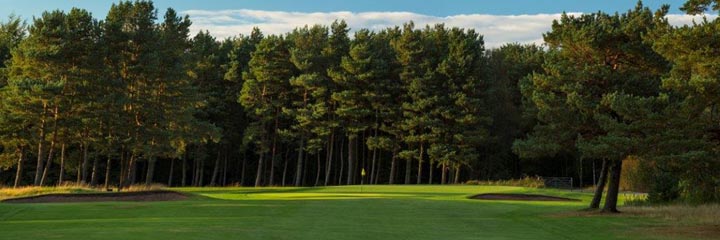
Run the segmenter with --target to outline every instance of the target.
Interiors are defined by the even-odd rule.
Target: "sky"
[[[353,30],[364,28],[375,30],[402,24],[414,20],[416,27],[428,24],[444,23],[451,27],[471,28],[482,34],[488,47],[497,47],[507,43],[542,43],[542,33],[548,31],[553,19],[557,19],[563,12],[574,14],[588,13],[600,11],[609,12],[624,12],[634,7],[637,2],[633,0],[461,0],[270,0],[202,0],[198,1],[182,0],[154,0],[155,5],[160,11],[160,17],[168,6],[183,14],[188,14],[193,22],[191,29],[194,33],[205,29],[218,38],[225,38],[248,33],[256,25],[266,34],[281,34],[305,25],[322,24],[329,24],[336,19],[344,19]],[[88,9],[96,18],[103,19],[112,4],[118,1],[94,0],[0,0],[0,18],[5,19],[13,13],[31,21],[33,16],[39,16],[43,11],[59,9],[66,11],[74,7]],[[688,24],[699,17],[686,16],[678,9],[685,0],[644,0],[644,4],[654,10],[667,3],[672,7],[668,19],[675,25]]]

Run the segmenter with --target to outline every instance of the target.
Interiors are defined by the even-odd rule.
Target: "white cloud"
[[[714,14],[704,15],[697,15],[697,16],[681,14],[669,14],[667,17],[670,23],[677,26],[686,25],[692,25],[693,23],[694,22],[699,23],[703,21],[703,18],[707,18],[708,20],[712,20],[716,18],[718,16]]]
[[[282,34],[288,32],[297,27],[301,27],[305,25],[321,24],[328,25],[336,19],[344,19],[352,30],[367,28],[373,30],[378,30],[394,26],[399,26],[408,21],[414,21],[417,26],[433,25],[437,23],[445,23],[446,26],[473,29],[484,36],[487,48],[498,47],[506,43],[542,43],[542,34],[550,29],[552,21],[559,18],[561,14],[505,15],[468,14],[439,17],[408,12],[350,12],[346,11],[305,13],[301,12],[268,11],[242,9],[238,10],[221,10],[217,11],[197,10],[190,10],[181,12],[190,16],[193,23],[191,30],[195,32],[202,30],[207,30],[217,38],[223,38],[250,33],[253,27],[258,27],[266,34]],[[685,15],[668,15],[670,22],[677,25],[692,23],[693,19],[700,19],[702,18]]]

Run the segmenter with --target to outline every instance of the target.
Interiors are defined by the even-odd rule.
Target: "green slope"
[[[562,214],[584,208],[591,195],[557,190],[478,186],[364,186],[361,191],[359,186],[318,188],[187,188],[175,189],[193,194],[190,200],[167,202],[136,202],[17,204],[0,203],[0,239],[272,239],[528,239],[631,239],[659,237],[636,232],[639,227],[659,225],[660,221],[631,216],[578,216],[574,214]],[[582,202],[529,202],[469,200],[468,195],[490,192],[539,193],[584,199]]]

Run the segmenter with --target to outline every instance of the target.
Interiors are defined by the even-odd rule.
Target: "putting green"
[[[658,239],[657,235],[650,235],[640,232],[646,227],[659,226],[662,221],[632,216],[580,216],[562,213],[576,211],[585,207],[590,194],[557,190],[488,186],[362,186],[342,186],[311,188],[179,188],[175,190],[192,194],[189,200],[162,202],[110,202],[19,204],[0,203],[0,239],[227,239],[452,239]],[[470,200],[467,195],[490,193],[519,193],[542,194],[582,199],[582,202],[535,202]]]

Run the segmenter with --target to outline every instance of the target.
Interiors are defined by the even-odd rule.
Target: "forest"
[[[653,11],[642,5],[623,13],[563,14],[543,36],[545,45],[508,44],[498,48],[486,49],[481,32],[442,25],[416,26],[411,22],[383,30],[351,29],[342,19],[325,25],[303,26],[282,35],[266,35],[257,27],[249,34],[218,40],[208,32],[190,33],[190,16],[181,16],[170,7],[161,17],[151,1],[124,1],[112,5],[105,19],[99,20],[83,9],[45,11],[29,23],[14,15],[0,25],[0,185],[13,187],[83,184],[108,188],[157,183],[173,186],[311,186],[369,184],[459,184],[471,180],[492,180],[528,177],[574,177],[576,186],[598,185],[591,207],[598,209],[604,189],[608,189],[604,209],[614,212],[622,178],[637,190],[649,192],[650,201],[720,202],[720,48],[720,19],[708,19],[684,26],[672,26],[667,19],[669,5]],[[720,11],[716,1],[690,0],[681,9],[690,14]]]

